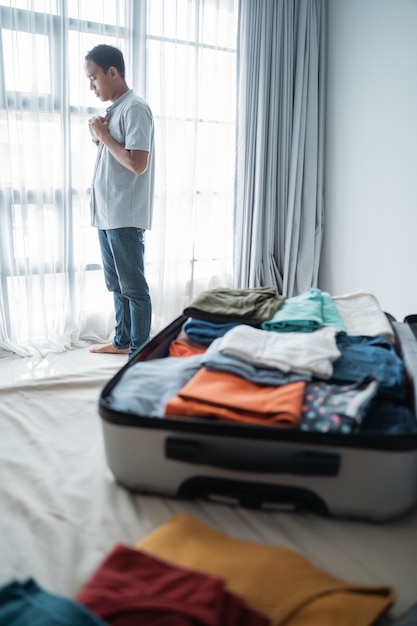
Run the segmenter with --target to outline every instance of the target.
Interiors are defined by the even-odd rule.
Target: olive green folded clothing
[[[205,291],[195,297],[183,312],[186,316],[213,322],[222,323],[235,322],[258,326],[264,321],[271,319],[285,300],[284,296],[279,296],[275,287],[264,287],[260,288],[245,288],[239,289],[217,288]]]
[[[269,617],[273,626],[371,626],[393,603],[395,596],[394,588],[390,586],[357,584],[344,581],[318,568],[297,552],[286,547],[265,545],[229,537],[183,513],[175,515],[166,523],[145,537],[135,546],[139,549],[171,563],[223,578],[226,583],[226,588],[244,598],[248,606]]]

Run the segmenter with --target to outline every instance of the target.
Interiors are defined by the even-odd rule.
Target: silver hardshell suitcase
[[[171,340],[176,338],[186,318],[182,314],[136,353],[102,390],[98,401],[108,466],[118,482],[131,491],[178,498],[204,498],[251,508],[292,510],[309,509],[320,514],[383,521],[402,515],[414,506],[417,500],[417,433],[356,432],[351,434],[306,432],[297,429],[230,423],[218,420],[181,418],[157,418],[115,410],[111,402],[112,392],[126,371],[139,361],[166,358]],[[396,338],[396,351],[403,360],[406,372],[408,405],[416,416],[417,362],[417,341],[408,324],[397,322],[389,316]]]

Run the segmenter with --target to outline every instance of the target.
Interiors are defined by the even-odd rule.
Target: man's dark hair
[[[105,44],[101,44],[96,46],[88,52],[85,58],[86,61],[91,60],[102,69],[105,74],[111,66],[115,67],[122,78],[125,79],[125,66],[123,54],[118,48]]]

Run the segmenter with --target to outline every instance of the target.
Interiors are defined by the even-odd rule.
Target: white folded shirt
[[[395,342],[395,336],[392,328],[376,297],[372,294],[359,290],[358,292],[337,296],[333,296],[333,300],[341,318],[345,325],[348,335],[381,336],[385,338],[392,346]]]
[[[313,376],[323,379],[327,379],[331,377],[333,370],[333,362],[342,355],[336,344],[336,336],[339,331],[337,327],[329,326],[309,333],[301,332],[282,333],[258,329],[248,325],[238,325],[227,332],[221,339],[220,350],[225,354],[245,361],[259,367],[263,367]]]

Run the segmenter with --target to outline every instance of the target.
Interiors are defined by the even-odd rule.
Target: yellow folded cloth
[[[348,583],[319,569],[297,552],[283,546],[270,546],[229,537],[197,520],[188,514],[179,513],[137,543],[136,548],[172,563],[217,576],[225,580],[227,588],[243,597],[248,605],[269,617],[273,626],[369,626],[390,607],[396,597],[394,587]]]

